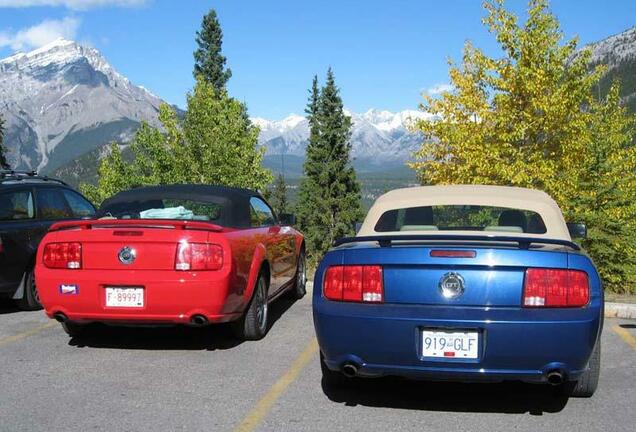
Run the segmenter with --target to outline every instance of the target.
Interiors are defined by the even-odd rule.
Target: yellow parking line
[[[0,339],[0,347],[10,344],[10,343],[18,341],[28,337],[48,328],[54,327],[57,323],[53,321],[47,323],[34,328],[15,335]]]
[[[318,350],[318,345],[315,337],[311,342],[295,360],[288,370],[279,379],[262,398],[242,422],[242,423],[235,428],[235,432],[249,432],[254,431],[267,415],[278,398],[282,395],[289,385],[293,383],[298,377],[302,371],[310,362]]]
[[[633,348],[636,349],[636,337],[630,334],[630,333],[627,329],[623,328],[618,325],[614,325],[613,328],[614,332],[618,334],[625,342]]]

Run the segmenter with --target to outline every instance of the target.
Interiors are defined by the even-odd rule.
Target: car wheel
[[[304,297],[306,293],[307,272],[306,267],[306,257],[305,253],[302,249],[298,257],[298,261],[294,288],[292,292],[294,299],[300,299]]]
[[[342,388],[350,384],[352,380],[348,378],[340,372],[329,369],[324,360],[324,357],[321,351],[320,356],[320,363],[323,381],[323,384],[329,389],[333,389]]]
[[[40,300],[35,281],[34,273],[33,269],[26,274],[25,283],[23,295],[21,299],[17,299],[16,302],[17,306],[22,310],[29,311],[33,311],[42,309],[40,302]]]
[[[64,331],[71,337],[79,337],[86,334],[86,329],[87,331],[88,324],[80,324],[76,322],[70,321],[66,321],[60,324]]]
[[[589,360],[587,370],[582,374],[577,382],[572,384],[570,395],[573,397],[588,398],[593,396],[598,386],[600,373],[601,357],[601,345],[599,340],[596,345]]]
[[[233,323],[233,328],[236,336],[244,340],[258,340],[263,338],[267,332],[269,323],[268,320],[268,285],[262,272],[258,278],[253,295],[247,310],[241,318]]]

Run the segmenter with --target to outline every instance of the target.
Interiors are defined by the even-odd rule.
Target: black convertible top
[[[222,208],[220,219],[214,222],[222,226],[240,228],[249,227],[251,223],[250,210],[250,198],[255,197],[265,201],[259,193],[248,189],[212,185],[190,184],[178,184],[174,185],[165,185],[141,187],[121,192],[103,202],[98,212],[98,218],[109,213],[114,213],[125,205],[132,207],[138,206],[142,207],[144,203],[165,199],[184,199],[219,204]]]

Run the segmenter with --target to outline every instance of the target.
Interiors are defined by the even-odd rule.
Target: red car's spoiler
[[[92,220],[88,220],[66,221],[54,223],[49,229],[49,231],[57,231],[75,229],[112,228],[167,228],[200,230],[217,232],[221,232],[226,229],[218,225],[202,221],[180,220],[150,219],[127,219],[123,220],[111,219],[102,219]]]

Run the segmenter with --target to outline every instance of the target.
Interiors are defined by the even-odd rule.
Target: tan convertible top
[[[357,236],[397,235],[404,234],[423,234],[419,231],[376,232],[374,228],[379,219],[386,211],[411,207],[449,205],[480,205],[532,211],[538,213],[542,218],[546,228],[546,234],[530,234],[520,233],[514,235],[520,237],[539,237],[572,241],[560,209],[555,201],[548,195],[542,191],[524,188],[500,186],[466,185],[451,185],[449,186],[428,186],[397,189],[384,194],[377,199],[368,213]],[[426,235],[446,234],[485,235],[501,235],[501,232],[449,231],[427,231]]]

